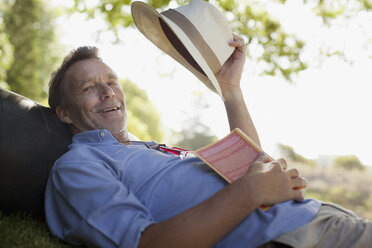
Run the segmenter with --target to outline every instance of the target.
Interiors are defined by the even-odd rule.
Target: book
[[[228,182],[231,183],[235,181],[247,173],[248,169],[262,152],[266,155],[266,163],[274,160],[258,146],[251,138],[238,128],[236,128],[222,139],[212,144],[197,150],[193,153],[196,155]],[[260,210],[267,211],[272,206],[261,205]]]
[[[255,161],[258,157],[260,153],[264,153],[266,156],[266,163],[275,160],[261,149],[251,138],[238,128],[236,128],[226,136],[220,140],[212,144],[197,150],[194,153],[217,173],[228,182],[231,183],[237,180],[241,177],[246,174],[249,168]],[[271,208],[271,206],[262,205],[259,209],[265,211]],[[293,190],[298,190],[305,191],[305,187],[298,187]]]
[[[251,138],[238,128],[236,128],[226,136],[220,140],[212,144],[197,150],[194,153],[209,166],[228,182],[231,183],[246,174],[251,164],[256,160],[260,153],[265,153],[267,158],[266,163],[274,160],[259,147]]]

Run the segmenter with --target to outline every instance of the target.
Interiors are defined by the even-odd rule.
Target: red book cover
[[[227,135],[227,136],[216,142],[203,148],[196,150],[195,154],[227,181],[230,183],[238,179],[247,173],[249,167],[257,158],[260,152],[263,152],[255,142],[248,137],[244,132],[237,128]],[[267,162],[274,160],[265,153],[267,156]]]

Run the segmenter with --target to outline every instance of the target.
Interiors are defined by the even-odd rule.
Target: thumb
[[[263,152],[260,152],[257,157],[255,161],[254,162],[254,163],[258,163],[262,164],[260,163],[265,163],[267,159],[267,155]]]
[[[260,152],[257,156],[255,160],[251,165],[249,168],[249,173],[247,174],[253,174],[258,173],[263,170],[267,157],[267,156],[264,152]]]

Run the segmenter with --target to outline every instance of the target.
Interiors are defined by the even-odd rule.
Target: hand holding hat
[[[239,89],[240,91],[240,81],[245,61],[246,55],[246,46],[242,38],[234,34],[234,41],[228,44],[232,47],[235,47],[235,50],[225,63],[224,63],[217,76],[217,79],[224,95],[225,100],[232,92],[233,95],[234,90]]]
[[[159,48],[188,69],[205,84],[208,88],[217,93],[224,99],[217,78],[223,81],[230,80],[229,84],[240,77],[245,57],[245,47],[241,38],[237,37],[234,38],[230,27],[227,21],[220,11],[215,7],[207,2],[200,0],[192,0],[189,4],[159,13],[149,5],[143,2],[134,2],[131,9],[134,22],[138,29],[152,42]],[[228,63],[224,63],[229,59]]]

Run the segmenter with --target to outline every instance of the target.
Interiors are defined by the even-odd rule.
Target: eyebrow
[[[118,78],[116,74],[115,74],[110,73],[106,75],[109,79],[113,79],[112,78],[117,80]]]
[[[107,74],[103,77],[110,79],[114,79],[118,80],[118,76],[117,78],[116,74],[110,73]],[[88,82],[95,81],[95,78],[91,77],[90,77],[86,79],[81,81],[80,84],[82,85]]]

